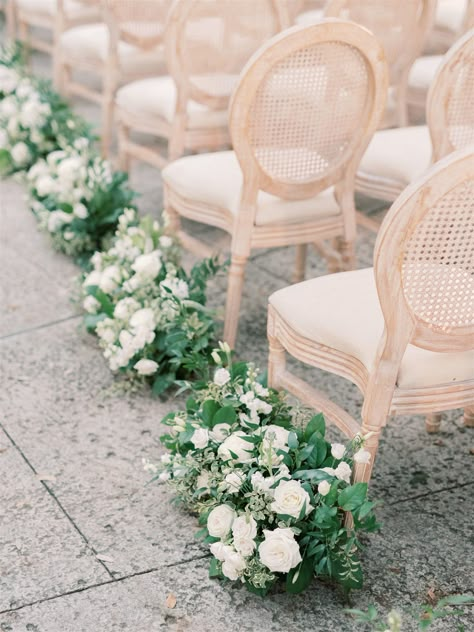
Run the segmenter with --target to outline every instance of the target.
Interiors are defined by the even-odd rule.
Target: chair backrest
[[[112,40],[120,40],[145,50],[151,49],[163,44],[167,15],[173,0],[106,0],[105,7],[105,18],[110,30]]]
[[[234,148],[244,175],[244,189],[250,187],[255,195],[257,188],[287,199],[301,199],[313,196],[333,184],[352,179],[358,163],[384,111],[388,79],[383,50],[373,35],[358,25],[338,20],[326,20],[307,27],[296,26],[276,36],[258,51],[244,69],[230,105],[230,130]]]
[[[237,0],[189,0],[176,0],[170,11],[166,28],[165,42],[168,71],[175,81],[178,91],[178,101],[191,99],[214,109],[225,109],[242,68],[254,52],[270,37],[281,29],[281,0]]]
[[[374,257],[375,275],[379,297],[385,321],[385,353],[387,358],[397,356],[401,358],[408,343],[433,351],[448,352],[474,349],[474,151],[465,149],[451,154],[437,163],[417,182],[409,186],[393,204],[382,225],[376,244]]]
[[[410,67],[421,51],[425,37],[433,22],[437,0],[329,0],[324,13],[325,17],[337,17],[355,22],[367,28],[374,33],[384,48],[385,53],[390,72],[390,84],[394,85],[399,83],[408,72]]]
[[[433,147],[433,163],[451,152],[474,144],[474,28],[456,42],[447,53],[430,87],[427,102],[427,119]]]

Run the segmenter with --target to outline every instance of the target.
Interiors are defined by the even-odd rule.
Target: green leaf
[[[344,511],[352,511],[356,509],[364,503],[367,495],[367,483],[357,483],[346,488],[339,493],[338,504]]]
[[[324,437],[326,428],[325,423],[324,414],[320,413],[314,416],[310,421],[307,426],[304,433],[304,437],[307,442],[311,436],[316,432],[320,433],[321,437]]]
[[[173,384],[175,378],[175,374],[166,374],[162,375],[158,375],[155,379],[152,386],[152,391],[153,395],[158,396],[160,395],[168,388]]]
[[[298,439],[296,432],[292,431],[289,433],[288,440],[288,445],[290,449],[297,449],[299,444]]]
[[[311,583],[313,576],[314,569],[313,564],[313,560],[306,556],[299,565],[293,569],[291,569],[287,576],[286,587],[287,593],[294,594],[300,593],[306,589]]]
[[[215,400],[206,400],[202,406],[202,418],[206,424],[211,425],[215,413],[219,410],[220,406]]]
[[[221,573],[219,561],[215,558],[214,558],[210,560],[209,573],[209,578],[213,578],[221,576]]]
[[[92,333],[95,333],[96,327],[99,322],[107,318],[106,314],[101,313],[99,314],[86,314],[84,317],[84,323],[87,330]]]
[[[221,408],[213,415],[211,423],[213,427],[214,426],[220,423],[234,424],[236,418],[236,412],[233,406],[228,405]]]

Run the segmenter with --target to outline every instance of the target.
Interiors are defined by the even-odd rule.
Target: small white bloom
[[[313,509],[310,503],[310,497],[306,490],[304,490],[299,481],[293,480],[281,481],[276,488],[274,492],[274,501],[271,506],[272,511],[281,515],[289,515],[297,519],[305,506],[305,515],[308,515]]]
[[[231,351],[229,344],[226,342],[219,341],[219,347],[224,353],[229,354]]]
[[[161,456],[160,460],[162,464],[167,465],[171,463],[171,455],[167,453],[166,453]]]
[[[323,481],[319,483],[318,488],[318,493],[322,496],[326,496],[329,492],[331,488],[331,484],[327,481]]]
[[[98,286],[100,282],[101,277],[101,273],[97,271],[92,271],[92,272],[88,274],[84,281],[83,285],[84,287],[93,286]]]
[[[137,329],[143,327],[150,330],[154,330],[156,325],[154,313],[151,308],[143,308],[138,310],[134,313],[130,319],[130,325],[133,329]]]
[[[91,314],[96,314],[100,308],[100,304],[98,300],[94,297],[90,295],[84,299],[83,303],[83,307],[85,311]]]
[[[168,248],[172,246],[173,244],[173,239],[167,235],[162,235],[159,240],[160,246],[164,248]]]
[[[335,459],[340,460],[343,458],[346,451],[346,447],[343,444],[339,443],[333,443],[331,446],[331,454]]]
[[[210,535],[217,538],[224,539],[229,533],[236,516],[235,511],[229,506],[224,504],[216,507],[209,513],[207,521],[207,528]]]
[[[121,280],[121,272],[119,267],[115,265],[112,265],[105,268],[101,274],[99,286],[102,291],[106,293],[110,293],[114,291],[118,286]]]
[[[158,363],[152,360],[143,358],[134,365],[134,369],[138,372],[137,373],[141,375],[148,376],[153,374],[157,372],[158,367]]]
[[[154,279],[159,273],[162,267],[161,260],[161,253],[158,251],[154,251],[150,253],[141,255],[136,258],[131,267],[137,274],[143,278],[150,279]]]
[[[26,164],[30,158],[30,152],[28,146],[23,142],[19,142],[13,146],[10,152],[13,160],[17,165],[22,166]]]
[[[224,368],[221,368],[217,369],[214,375],[214,383],[218,385],[218,386],[222,386],[229,382],[231,378],[230,374],[228,370]]]
[[[74,215],[80,219],[86,219],[89,215],[87,207],[84,204],[80,203],[75,203],[73,207],[73,211]]]
[[[231,427],[228,423],[220,423],[215,425],[209,434],[212,440],[218,443],[222,443],[230,433]]]
[[[346,483],[350,483],[351,477],[351,468],[348,463],[342,461],[337,467],[335,471],[335,476],[340,480],[342,480],[346,482]]]
[[[356,463],[364,464],[368,464],[370,462],[371,458],[371,453],[365,449],[361,448],[354,454],[353,458]]]
[[[252,515],[243,514],[235,519],[232,526],[232,530],[234,545],[237,551],[246,557],[251,555],[256,547],[255,539],[257,535],[257,524]]]
[[[294,538],[294,532],[288,528],[278,528],[272,531],[264,530],[265,540],[260,544],[258,552],[261,561],[270,571],[278,573],[287,573],[293,568],[297,566],[302,560],[298,544]]]
[[[222,565],[222,573],[229,579],[234,581],[237,580],[241,573],[246,567],[246,563],[244,559],[241,554],[235,551],[229,552],[226,551],[224,561]]]
[[[49,232],[54,233],[61,229],[63,225],[70,223],[73,219],[71,215],[62,211],[58,210],[50,213],[47,226]]]
[[[169,472],[165,471],[159,475],[159,480],[162,481],[167,481],[169,480],[171,476]]]
[[[216,364],[221,364],[221,360],[220,356],[217,351],[213,351],[211,354],[212,358]],[[1,148],[1,144],[0,146]]]
[[[226,556],[233,552],[232,546],[226,545],[221,541],[211,543],[210,550],[213,556],[217,559],[222,562],[225,560]]]
[[[204,449],[208,445],[209,439],[209,431],[204,428],[197,428],[194,432],[190,440],[192,442],[196,449]]]

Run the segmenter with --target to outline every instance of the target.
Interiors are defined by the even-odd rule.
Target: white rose
[[[137,311],[140,307],[138,302],[134,299],[130,297],[126,297],[128,298],[121,299],[116,305],[114,309],[114,317],[120,319],[125,320],[129,318],[131,314]],[[100,280],[100,273],[99,278]]]
[[[102,273],[99,284],[100,289],[106,293],[110,293],[114,291],[118,286],[121,280],[121,273],[119,267],[115,265],[112,265],[105,268]]]
[[[91,314],[96,314],[99,308],[100,308],[100,304],[98,300],[94,297],[89,295],[84,299],[83,303],[83,307],[85,311]]]
[[[244,556],[250,556],[253,552],[256,546],[255,539],[257,535],[257,524],[253,516],[243,515],[236,518],[232,526],[232,531],[235,549]]]
[[[331,484],[327,481],[323,481],[319,483],[318,488],[318,493],[322,496],[326,496],[329,492],[331,488]]]
[[[214,441],[218,443],[222,443],[230,433],[231,427],[228,423],[220,423],[216,424],[210,432],[210,438]]]
[[[342,459],[346,451],[346,447],[343,444],[339,443],[333,443],[331,446],[331,454],[335,459],[340,460]]]
[[[370,462],[371,458],[371,453],[365,449],[361,448],[354,454],[353,458],[356,463],[364,464],[368,464]]]
[[[23,142],[19,142],[12,147],[11,151],[11,155],[14,162],[18,165],[23,165],[27,163],[30,157],[30,152],[28,146]]]
[[[262,563],[271,571],[277,573],[287,573],[293,568],[297,566],[302,560],[298,544],[294,538],[294,532],[288,528],[278,528],[272,531],[264,530],[265,540],[259,545],[259,556]]]
[[[347,463],[343,461],[337,467],[335,471],[335,476],[340,480],[342,480],[346,482],[346,483],[350,483],[351,477],[351,469],[348,463]]]
[[[214,383],[218,385],[218,386],[222,386],[229,382],[231,378],[230,374],[228,370],[224,368],[221,368],[217,369],[214,375]]]
[[[242,463],[250,463],[253,459],[252,455],[253,449],[253,444],[241,437],[249,436],[242,432],[241,431],[230,434],[219,447],[217,453],[220,458],[226,461],[230,460]]]
[[[159,273],[162,265],[159,251],[154,251],[150,253],[138,256],[133,263],[131,267],[140,276],[152,279],[156,277]]]
[[[189,294],[189,289],[187,283],[183,280],[179,279],[175,277],[167,278],[160,283],[160,287],[170,290],[172,294],[176,297],[181,300],[188,298]]]
[[[241,554],[235,551],[230,552],[226,551],[224,561],[222,565],[222,573],[229,579],[234,581],[237,580],[241,573],[246,567],[245,561]]]
[[[265,427],[264,433],[263,446],[267,451],[271,447],[275,450],[281,450],[288,451],[288,443],[289,431],[282,427],[273,424]]]
[[[308,515],[313,509],[310,503],[310,498],[308,493],[302,487],[300,482],[295,480],[281,481],[275,489],[274,494],[274,500],[270,508],[276,513],[282,515],[289,515],[295,518],[299,518],[304,506],[305,508],[305,515]]]
[[[226,545],[221,541],[211,543],[210,550],[213,556],[220,561],[223,562],[229,554],[233,552],[232,546]]]
[[[192,442],[196,449],[204,449],[208,445],[209,439],[209,431],[204,428],[197,428],[194,432],[190,440]]]
[[[57,169],[58,177],[62,179],[72,180],[76,177],[79,172],[82,165],[82,159],[77,156],[72,156],[67,158],[66,158],[61,162],[58,165]]]
[[[134,313],[130,319],[130,326],[135,329],[139,329],[140,327],[144,327],[150,330],[154,329],[156,324],[153,310],[150,308],[143,308],[138,310]]]
[[[235,511],[229,506],[224,504],[216,507],[209,513],[207,521],[207,528],[210,536],[223,539],[229,534],[236,515]]]
[[[76,203],[73,207],[73,211],[74,215],[80,219],[84,219],[88,217],[89,213],[87,208],[84,204],[80,203]]]
[[[168,248],[172,246],[173,245],[173,241],[172,238],[166,235],[163,235],[159,240],[160,246],[162,246],[164,248]]]
[[[134,369],[141,375],[148,376],[153,374],[157,372],[158,367],[158,363],[152,360],[143,358],[134,365]]]
[[[233,494],[239,492],[244,482],[243,477],[239,473],[235,472],[231,472],[225,476],[224,480],[228,491]]]
[[[58,210],[50,213],[48,219],[48,223],[47,227],[49,232],[54,233],[58,231],[62,226],[72,221],[72,216],[62,211]]]
[[[98,286],[100,282],[101,277],[101,273],[97,271],[92,271],[92,272],[88,274],[84,281],[83,285],[84,287],[93,286]]]
[[[252,486],[255,491],[262,491],[267,493],[271,493],[273,496],[273,490],[269,488],[274,484],[275,480],[273,476],[265,478],[262,473],[257,471],[251,477],[251,482]]]

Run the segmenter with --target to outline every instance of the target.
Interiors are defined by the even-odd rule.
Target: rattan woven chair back
[[[177,0],[170,11],[166,31],[165,44],[168,69],[178,88],[178,100],[185,101],[191,99],[212,109],[225,109],[241,70],[250,57],[264,42],[281,29],[279,0],[239,0],[237,12],[235,0]]]
[[[474,144],[474,28],[456,42],[447,53],[441,66],[430,88],[427,103],[427,119],[433,147],[433,162],[437,161],[442,157],[451,152]]]
[[[167,14],[172,4],[172,0],[106,0],[106,12],[107,20],[112,37],[144,50],[152,49],[159,45],[163,42]]]
[[[386,85],[385,64],[371,34],[349,23],[337,20],[328,20],[308,28],[288,30],[258,52],[243,72],[230,106],[230,129],[234,148],[244,175],[244,194],[256,195],[258,189],[286,199],[300,199],[312,197],[332,185],[346,180],[350,182],[360,158],[377,124],[384,106],[384,96],[379,87]]]
[[[373,32],[384,48],[390,73],[391,98],[394,102],[393,115],[387,112],[385,126],[397,125],[402,126],[407,124],[406,101],[406,90],[409,70],[414,61],[421,51],[426,36],[433,23],[436,5],[436,0],[372,0],[329,0],[324,13],[325,17],[338,17],[353,21],[364,26]]]

